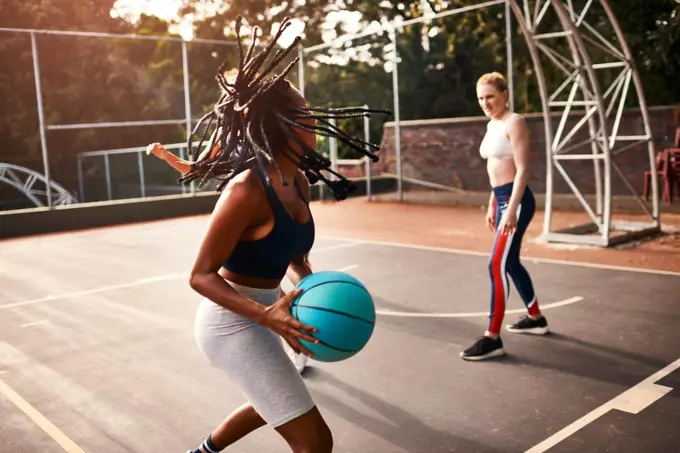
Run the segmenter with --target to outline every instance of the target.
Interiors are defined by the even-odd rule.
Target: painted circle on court
[[[448,313],[432,313],[410,312],[403,312],[397,311],[376,309],[376,314],[380,316],[405,317],[420,318],[466,318],[488,316],[489,312]],[[580,296],[576,296],[571,298],[543,305],[541,305],[541,310],[552,309],[581,302],[584,298]],[[505,314],[518,314],[525,313],[526,309],[521,309],[506,310]]]

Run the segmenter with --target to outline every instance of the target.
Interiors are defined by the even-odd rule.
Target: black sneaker
[[[505,354],[503,347],[503,343],[500,337],[497,340],[486,336],[482,336],[470,347],[459,354],[464,360],[477,361],[484,360],[489,358],[501,356]]]
[[[527,316],[523,316],[517,323],[506,326],[506,330],[513,333],[521,333],[539,335],[544,335],[549,333],[548,323],[545,317],[541,315],[541,318],[534,320]]]

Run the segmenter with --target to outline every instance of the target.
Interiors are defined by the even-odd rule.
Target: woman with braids
[[[152,154],[167,163],[183,175],[187,174],[192,168],[193,162],[182,159],[169,151],[159,143],[152,143],[147,148],[147,154]],[[299,373],[303,373],[306,367],[308,359],[306,355],[298,353],[290,347],[287,352]],[[220,146],[219,141],[213,147],[207,146],[197,159],[197,163],[206,158],[214,158],[219,154]],[[236,76],[233,71],[225,75],[225,80],[234,80],[229,76]],[[308,255],[305,255],[306,266],[311,269],[311,265],[308,259]],[[309,190],[307,189],[304,200],[309,200]]]
[[[184,160],[169,151],[159,143],[152,143],[147,148],[147,154],[152,154],[162,160],[167,162],[171,166],[183,175],[187,173],[191,170],[193,162]],[[308,359],[306,355],[298,353],[289,347],[288,352],[291,359],[294,363],[298,372],[303,373],[306,367]],[[218,154],[219,150],[219,143],[217,143],[214,148],[206,147],[204,151],[199,155],[197,161],[200,161],[207,157],[212,158]],[[311,265],[308,259],[308,255],[305,255],[306,264],[311,270]],[[304,200],[309,200],[309,191]]]
[[[311,273],[306,257],[314,242],[315,228],[309,205],[309,184],[321,180],[328,184],[337,199],[344,199],[353,187],[345,178],[329,181],[320,172],[329,171],[330,161],[314,151],[316,134],[332,135],[376,161],[375,155],[364,150],[363,146],[378,147],[347,135],[330,124],[329,119],[370,115],[372,111],[365,109],[322,110],[309,108],[300,92],[290,85],[284,78],[296,61],[291,62],[280,75],[266,76],[295,47],[299,38],[289,47],[274,52],[275,43],[289,23],[285,21],[272,42],[259,53],[253,54],[258,30],[253,31],[253,43],[245,55],[239,44],[239,70],[231,81],[226,80],[221,70],[217,77],[223,92],[214,109],[199,122],[194,133],[206,124],[198,150],[211,127],[215,128],[206,153],[194,162],[186,162],[181,181],[218,179],[221,194],[212,214],[191,273],[190,286],[204,297],[197,311],[195,333],[199,348],[210,363],[222,369],[243,392],[248,402],[231,413],[193,453],[216,453],[266,424],[272,426],[296,453],[324,453],[333,451],[332,435],[303,380],[283,349],[281,337],[297,352],[310,355],[298,339],[315,342],[313,326],[303,325],[291,316],[290,307],[299,290],[281,296],[280,283],[286,274],[294,285]],[[156,144],[154,153],[164,153]],[[239,38],[240,22],[239,18],[236,29]],[[190,137],[188,150],[194,151]],[[265,62],[273,54],[272,62]]]

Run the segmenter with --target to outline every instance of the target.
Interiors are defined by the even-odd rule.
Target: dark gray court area
[[[345,362],[329,364],[312,361],[304,376],[333,433],[337,452],[367,453],[654,452],[680,452],[680,276],[528,260],[523,261],[533,278],[541,305],[553,332],[546,337],[503,335],[508,356],[490,362],[468,363],[457,355],[485,330],[490,289],[485,255],[319,237],[311,257],[315,270],[344,270],[362,280],[372,292],[379,312],[374,335],[365,350]],[[183,452],[195,448],[230,411],[245,401],[235,386],[202,358],[193,337],[194,312],[201,298],[188,285],[188,276],[207,218],[201,217],[10,240],[0,243],[0,451],[10,453],[93,452]],[[283,439],[266,426],[225,451],[263,453],[288,451]],[[524,308],[513,287],[506,322],[514,321]]]

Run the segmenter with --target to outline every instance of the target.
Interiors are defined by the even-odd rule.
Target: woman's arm
[[[497,201],[495,195],[493,191],[491,191],[490,196],[487,212],[486,219],[487,226],[491,232],[495,232],[496,228],[496,219]]]
[[[289,265],[286,275],[294,286],[307,276],[313,274],[308,260],[309,254],[305,254],[305,255],[294,258]],[[295,177],[297,183],[300,187],[305,199],[305,203],[309,206],[310,194],[310,187],[307,178],[300,172],[298,172]]]
[[[530,147],[530,142],[528,130],[524,119],[520,115],[515,115],[508,120],[508,125],[507,129],[509,138],[512,146],[516,173],[514,180],[513,189],[507,210],[513,213],[516,213],[524,193],[527,183],[529,175]]]
[[[529,174],[529,160],[530,146],[528,129],[523,118],[519,115],[515,115],[508,120],[507,129],[508,136],[512,146],[514,162],[516,170],[516,174],[514,178],[512,192],[507,209],[504,214],[499,227],[501,234],[506,235],[514,234],[517,227],[517,210],[521,202],[526,187]]]
[[[183,175],[187,173],[191,170],[191,162],[181,159],[177,156],[166,150],[166,152],[164,160],[172,167]]]
[[[247,175],[242,175],[229,183],[221,195],[211,216],[190,276],[190,286],[198,293],[222,307],[258,322],[265,311],[265,306],[241,295],[230,286],[218,273],[227,257],[231,254],[242,233],[254,219],[256,207],[259,203],[254,199],[260,195],[253,183],[248,180]]]
[[[293,285],[296,285],[306,277],[313,273],[309,264],[308,259],[308,253],[303,256],[294,258],[291,262],[287,270],[286,274],[289,279]]]
[[[497,203],[493,189],[490,193],[490,196],[488,204],[488,209],[491,210],[495,211]]]
[[[159,143],[153,143],[147,147],[146,153],[154,155],[162,160],[166,161],[169,165],[182,174],[188,173],[191,169],[193,162],[181,159],[177,156],[169,151]],[[198,161],[202,160],[209,152],[209,147],[206,147],[205,149],[198,158]],[[213,149],[210,155],[213,156],[219,151],[220,147],[219,142]]]

